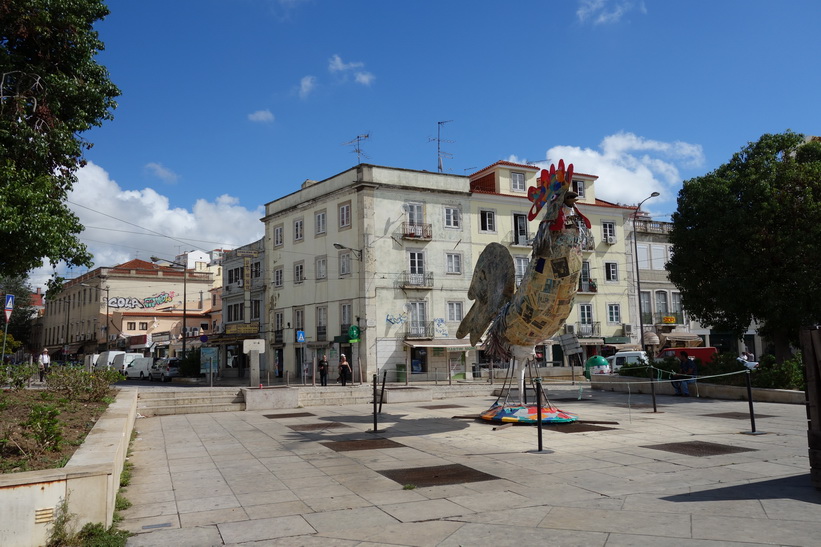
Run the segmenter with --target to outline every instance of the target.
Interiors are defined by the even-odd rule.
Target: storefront
[[[453,378],[472,378],[472,364],[474,360],[468,358],[469,352],[477,350],[468,342],[463,340],[449,339],[433,340],[405,341],[406,353],[405,371],[410,372],[406,376],[406,381],[447,381]],[[395,369],[401,372],[401,366]]]

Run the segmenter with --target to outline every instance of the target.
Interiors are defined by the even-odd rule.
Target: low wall
[[[116,495],[136,416],[137,390],[119,391],[115,400],[91,430],[83,444],[63,468],[0,475],[0,545],[7,547],[25,547],[43,545],[47,542],[58,504],[68,496],[68,511],[76,516],[75,523],[80,527],[87,523],[104,523],[107,528],[112,524]]]
[[[592,374],[591,379],[591,388],[612,391],[650,394],[651,390],[648,378],[641,378],[625,376],[604,374]],[[731,400],[748,400],[747,387],[719,385],[698,381],[688,386],[691,396]],[[801,391],[758,388],[752,388],[752,397],[754,402],[769,402],[791,404],[806,404],[805,393]],[[655,382],[655,393],[663,395],[674,395],[674,389],[669,381]]]
[[[255,410],[284,409],[297,408],[299,405],[299,388],[284,387],[258,388],[240,388],[244,398],[246,411]]]

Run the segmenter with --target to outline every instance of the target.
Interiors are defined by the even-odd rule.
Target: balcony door
[[[423,213],[423,208],[422,204],[410,203],[406,205],[408,209],[407,214],[408,223],[407,224],[408,235],[412,235],[416,237],[422,237],[424,231],[423,226],[424,222]]]
[[[424,252],[420,251],[411,251],[408,253],[409,261],[409,268],[408,285],[417,285],[422,286],[425,282],[425,261]]]
[[[426,335],[427,316],[426,309],[426,302],[422,301],[416,301],[408,303],[409,311],[409,333],[414,336],[418,337],[422,337]]]
[[[528,226],[527,215],[521,214],[513,214],[514,222],[514,241],[516,245],[528,245]]]

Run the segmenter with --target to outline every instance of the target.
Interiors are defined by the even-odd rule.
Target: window
[[[235,268],[228,270],[228,283],[230,284],[239,282],[243,280],[244,272],[244,267],[238,267],[240,268]]]
[[[340,306],[340,316],[342,325],[351,325],[353,322],[352,308],[352,304],[348,303],[341,303]]]
[[[315,216],[315,231],[316,235],[321,235],[326,233],[327,226],[326,225],[326,211],[322,210],[324,211],[317,212]]]
[[[228,313],[227,322],[236,322],[244,320],[244,303],[235,303],[237,304],[232,304],[227,307]]]
[[[294,283],[302,283],[304,280],[304,262],[301,261],[294,264]]]
[[[644,323],[652,323],[652,317],[651,296],[649,291],[641,291],[640,296],[641,322]]]
[[[579,304],[579,312],[580,324],[585,325],[593,325],[593,311],[592,304]]]
[[[409,323],[408,325],[409,333],[416,336],[425,336],[427,333],[426,304],[424,301],[408,302],[409,314]]]
[[[316,279],[327,279],[327,256],[322,256],[317,258],[315,263]]]
[[[608,324],[616,324],[621,323],[620,306],[619,304],[607,304],[608,316]]]
[[[446,253],[446,270],[448,274],[462,274],[462,265],[461,267],[462,258],[461,254],[457,253]]]
[[[511,190],[514,192],[525,192],[525,174],[520,172],[511,172]]]
[[[408,224],[414,226],[420,226],[424,224],[423,205],[419,203],[406,203],[407,209],[407,214]]]
[[[302,241],[304,238],[304,224],[303,219],[296,219],[294,222],[294,241]]]
[[[672,300],[671,311],[676,314],[680,314],[683,310],[681,299],[681,294],[677,292],[672,292],[671,294]]]
[[[346,228],[351,226],[351,205],[350,201],[339,205],[339,228]]]
[[[651,255],[652,259],[651,266],[652,269],[661,271],[665,270],[665,266],[667,259],[666,246],[662,245],[653,244],[651,247]]]
[[[480,210],[480,231],[487,232],[496,232],[495,217],[495,212],[490,210]]]
[[[327,339],[327,328],[328,312],[327,307],[321,306],[316,308],[316,330],[318,339]]]
[[[304,308],[294,308],[294,326],[296,330],[304,330]]]
[[[409,272],[412,274],[424,274],[425,263],[424,256],[424,252],[418,251],[409,251],[408,255],[409,261]]]
[[[602,224],[602,230],[603,238],[604,242],[611,243],[615,243],[616,239],[615,222],[605,221]]]
[[[523,279],[526,273],[529,263],[529,258],[525,256],[515,256],[515,266],[516,286],[519,286]]]
[[[283,267],[276,267],[273,272],[273,282],[275,287],[283,287]]]
[[[275,311],[274,318],[275,330],[281,331],[284,327],[284,313],[280,311],[276,312]]]
[[[445,227],[450,228],[460,228],[460,213],[459,209],[452,207],[447,207],[447,205],[444,209],[445,217]]]
[[[639,267],[641,269],[648,269],[650,266],[649,247],[645,244],[637,244],[637,252]]]
[[[656,299],[656,311],[660,317],[667,316],[669,313],[668,300],[668,296],[666,291],[656,291],[655,295]]]
[[[618,281],[618,264],[614,262],[607,262],[604,264],[605,268],[605,278],[607,281],[616,282]]]
[[[251,276],[254,278],[259,278],[261,275],[261,262],[255,262],[251,264]]]
[[[139,325],[139,329],[143,331],[144,331],[148,330],[148,322],[140,322]]]
[[[448,310],[448,321],[457,322],[461,321],[463,318],[462,306],[462,302],[448,302],[447,306]]]
[[[584,198],[585,194],[584,189],[585,191],[585,185],[583,180],[572,180],[572,190],[578,194],[579,198]]]
[[[126,330],[132,331],[136,330],[136,322],[127,322]]]
[[[529,234],[528,231],[529,226],[528,225],[527,215],[523,214],[513,214],[514,234],[514,243],[517,245],[528,245]]]
[[[339,255],[339,272],[340,276],[350,275],[352,271],[352,253],[348,252],[344,252]]]
[[[275,247],[283,245],[283,225],[279,225],[274,227],[274,245]]]
[[[251,320],[260,320],[261,301],[257,299],[258,300],[251,300],[251,307],[250,316]]]

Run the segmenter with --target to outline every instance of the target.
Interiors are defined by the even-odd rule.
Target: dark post
[[[751,382],[751,372],[748,368],[745,375],[750,415],[751,425],[751,429],[752,433],[756,432],[755,420],[753,402]]]
[[[373,373],[373,432],[376,433],[377,431],[377,397],[378,375]]]
[[[386,369],[383,373],[383,377],[381,393],[379,405],[379,411],[377,411],[381,414],[382,407],[382,403],[384,399],[385,389],[386,379],[387,375],[387,371]]]
[[[535,382],[536,392],[537,416],[538,442],[538,450],[540,453],[543,449],[542,410],[542,399],[541,378],[536,378]]]
[[[656,399],[655,382],[653,376],[654,372],[653,367],[648,367],[650,384],[652,398],[653,406],[653,413],[657,412],[657,404]]]

